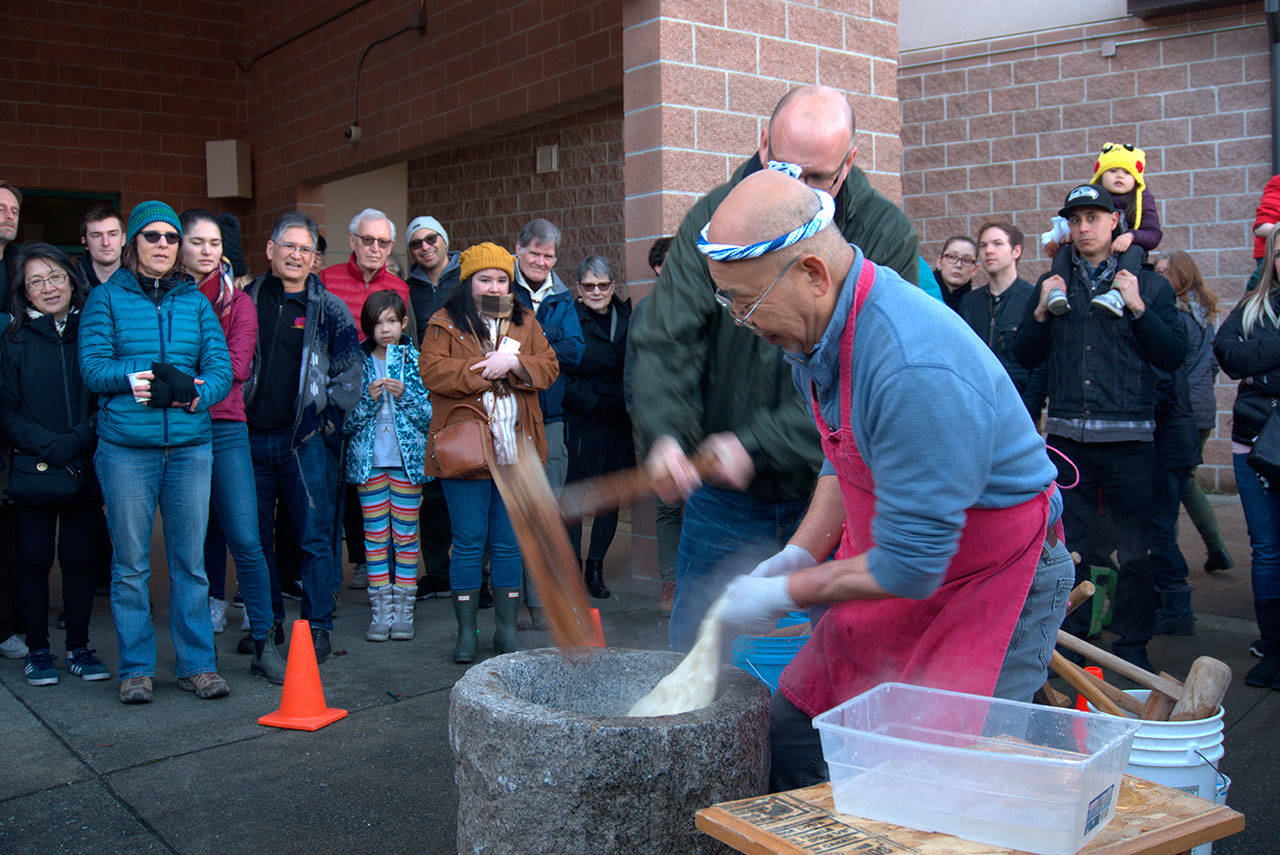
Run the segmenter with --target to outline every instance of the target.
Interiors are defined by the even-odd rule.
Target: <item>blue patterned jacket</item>
[[[423,483],[431,479],[424,475],[426,439],[430,424],[431,408],[428,393],[423,385],[419,369],[419,353],[404,335],[399,345],[389,346],[387,364],[388,378],[404,382],[405,390],[395,404],[394,419],[397,439],[403,460],[405,473],[412,483]],[[360,400],[345,421],[344,432],[348,435],[345,474],[348,483],[359,484],[368,481],[373,467],[374,434],[380,402],[372,399],[367,390],[376,377],[372,355],[373,341],[368,339],[360,345],[364,353]]]

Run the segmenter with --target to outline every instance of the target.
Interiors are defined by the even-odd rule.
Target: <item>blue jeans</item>
[[[481,582],[481,563],[486,544],[489,548],[491,584],[495,587],[519,587],[521,583],[522,563],[518,542],[498,490],[492,479],[483,478],[473,480],[441,479],[452,529],[453,549],[449,569],[451,588],[455,591],[479,589]]]
[[[205,544],[205,558],[212,596],[225,600],[225,585],[218,582],[225,579],[226,554],[228,547],[235,562],[238,584],[249,620],[253,639],[265,639],[271,631],[273,622],[270,575],[260,540],[256,493],[246,489],[246,485],[254,482],[254,471],[250,452],[247,424],[235,421],[212,420],[213,458],[209,524]]]
[[[750,572],[758,562],[780,550],[795,531],[808,506],[807,498],[778,503],[763,503],[737,492],[705,486],[691,495],[686,502],[676,562],[676,594],[669,623],[668,644],[671,650],[686,652],[692,647],[701,619],[732,576]]]
[[[203,548],[209,509],[210,482],[213,452],[211,444],[155,448],[125,447],[100,439],[94,460],[103,495],[114,550],[110,598],[119,646],[119,679],[156,675],[156,641],[151,619],[149,594],[151,537],[157,506],[161,513],[170,583],[169,606],[170,629],[176,656],[176,677],[216,671],[212,628],[207,600],[208,585],[203,563]]]
[[[296,449],[292,445],[292,428],[276,431],[249,431],[249,442],[256,486],[259,540],[269,571],[274,619],[284,620],[283,602],[280,597],[279,576],[274,546],[276,500],[282,499],[289,514],[300,553],[300,572],[303,589],[300,614],[315,628],[332,631],[335,550],[334,523],[336,509],[333,477],[327,472],[328,458],[323,437],[317,434],[305,440]]]
[[[1056,643],[1057,633],[1065,614],[1075,575],[1075,565],[1064,541],[1059,540],[1055,546],[1045,543],[1030,587],[1010,640],[993,693],[994,697],[1030,703],[1036,691],[1044,685]]]
[[[1254,600],[1280,600],[1280,493],[1275,485],[1265,486],[1253,469],[1246,463],[1247,454],[1233,454],[1233,464],[1239,497],[1244,511],[1251,548],[1251,577]]]

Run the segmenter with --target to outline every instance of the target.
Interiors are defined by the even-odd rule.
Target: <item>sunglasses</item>
[[[365,247],[372,247],[375,243],[383,250],[389,249],[392,245],[393,241],[389,239],[381,239],[373,236],[361,235],[355,235]]]
[[[440,240],[439,235],[434,235],[429,237],[411,240],[408,245],[410,250],[413,251],[417,250],[427,245],[433,245]]]
[[[181,239],[180,233],[176,232],[144,231],[141,234],[142,238],[151,244],[159,244],[162,240],[168,245],[177,245]]]
[[[603,292],[607,290],[614,284],[611,280],[607,282],[580,282],[579,286],[582,291],[598,291]]]

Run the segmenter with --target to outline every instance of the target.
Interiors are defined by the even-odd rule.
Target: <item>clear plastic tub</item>
[[[979,842],[1046,855],[1073,855],[1112,818],[1137,721],[895,683],[885,683],[814,718],[830,773],[835,807],[838,812],[927,831],[938,831]]]

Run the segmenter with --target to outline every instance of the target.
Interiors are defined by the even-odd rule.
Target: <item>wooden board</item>
[[[935,832],[924,832],[834,812],[830,784],[821,785],[716,805],[697,812],[696,825],[700,830],[747,855],[934,855],[1008,855],[1017,851],[978,843]],[[1178,855],[1197,845],[1225,837],[1244,829],[1244,816],[1230,808],[1153,783],[1125,775],[1114,819],[1082,850],[1079,855]]]

